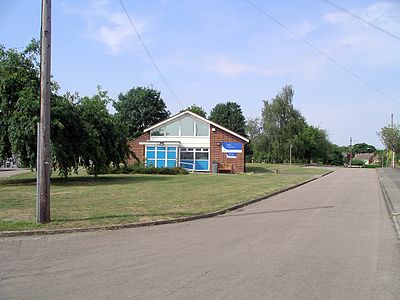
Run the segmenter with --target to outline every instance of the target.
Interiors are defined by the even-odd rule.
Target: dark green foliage
[[[364,161],[357,159],[352,159],[351,164],[354,166],[362,166],[364,165]]]
[[[156,168],[152,166],[146,167],[142,164],[128,164],[130,165],[118,166],[109,166],[102,169],[100,174],[148,174],[171,175],[185,175],[189,172],[185,169],[180,167],[168,168]],[[92,171],[88,173],[94,175]]]
[[[220,103],[215,106],[211,111],[209,119],[210,120],[226,128],[231,130],[240,135],[246,136],[246,128],[245,119],[242,112],[240,105],[234,102],[227,102],[225,103]]]
[[[363,153],[373,153],[377,151],[377,150],[373,145],[369,145],[365,143],[358,143],[353,145],[352,150],[354,154]]]
[[[39,98],[40,84],[38,60],[39,52],[39,45],[38,41],[33,40],[22,53],[12,49],[6,50],[4,46],[0,45],[0,147],[0,161],[16,153],[23,166],[32,167],[35,165],[36,155],[36,125],[38,121],[39,111]]]
[[[207,113],[205,111],[201,106],[198,106],[194,104],[190,106],[185,109],[188,110],[204,118],[206,118]],[[184,111],[184,110],[181,110],[181,112]]]
[[[137,87],[131,89],[124,94],[119,94],[118,100],[113,102],[113,106],[117,110],[115,115],[118,121],[122,126],[124,128],[129,139],[135,138],[141,135],[146,128],[159,122],[169,117],[170,113],[166,108],[166,104],[160,96],[160,92],[152,88]]]
[[[122,162],[127,158],[128,152],[127,141],[123,132],[121,123],[116,122],[115,118],[107,111],[107,104],[111,102],[106,91],[102,91],[98,86],[98,94],[90,98],[86,97],[82,98],[78,104],[78,108],[79,114],[83,121],[82,132],[82,140],[83,142],[80,155],[81,159],[81,164],[89,171],[96,176],[103,173],[104,168],[106,168],[111,164],[117,165]]]

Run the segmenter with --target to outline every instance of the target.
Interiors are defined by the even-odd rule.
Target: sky
[[[239,103],[246,118],[261,117],[264,100],[272,100],[285,85],[291,85],[295,91],[293,103],[310,124],[327,130],[330,140],[339,145],[348,145],[351,136],[354,144],[364,142],[383,148],[377,133],[380,128],[389,124],[393,112],[395,124],[400,122],[400,1],[332,0],[332,2],[394,35],[397,39],[356,19],[321,0],[288,0],[284,1],[240,0],[121,0],[128,13],[124,12],[119,0],[57,0],[52,2],[52,74],[61,87],[60,92],[78,92],[82,96],[93,96],[99,84],[114,99],[134,87],[151,86],[160,91],[169,111],[173,114],[193,104],[201,106],[209,113],[216,104],[231,101]],[[40,39],[41,0],[0,0],[0,43],[7,48],[16,48],[22,51],[32,38]]]

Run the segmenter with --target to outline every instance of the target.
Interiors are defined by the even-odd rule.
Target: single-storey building
[[[143,135],[127,143],[133,153],[128,162],[133,163],[138,162],[143,163],[147,166],[164,167],[172,167],[179,166],[192,171],[201,172],[215,172],[217,163],[220,169],[230,168],[233,173],[243,173],[245,170],[245,159],[244,146],[250,140],[224,127],[198,115],[190,111],[186,110],[175,115],[144,130]]]
[[[359,160],[363,161],[365,165],[372,164],[374,161],[374,157],[375,157],[374,153],[358,153],[360,154],[356,154],[354,157],[355,160]]]

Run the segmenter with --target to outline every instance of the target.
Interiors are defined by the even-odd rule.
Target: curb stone
[[[208,218],[209,218],[224,214],[269,198],[304,185],[333,173],[335,171],[329,171],[323,175],[319,175],[300,183],[287,187],[264,196],[259,197],[216,211],[198,215],[165,220],[152,221],[148,222],[134,223],[119,224],[98,226],[78,228],[74,228],[41,230],[6,231],[0,232],[0,238],[7,237],[23,236],[46,235],[51,235],[69,233],[86,232],[90,232],[104,230],[115,230],[127,228],[132,228],[150,226],[185,222]]]
[[[385,205],[388,213],[392,221],[397,234],[397,237],[400,241],[400,228],[398,216],[399,216],[394,210],[392,202],[383,183],[377,171],[377,176],[381,190],[383,196],[385,201]],[[1,234],[0,236],[1,238]]]

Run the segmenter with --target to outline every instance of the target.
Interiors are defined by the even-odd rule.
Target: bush
[[[185,169],[180,167],[168,168],[156,168],[152,166],[146,167],[142,164],[135,163],[137,164],[132,164],[120,166],[110,166],[107,168],[102,169],[102,174],[149,174],[172,175],[185,175],[189,172]]]
[[[358,159],[354,159],[351,161],[352,165],[357,166],[362,166],[364,165],[364,161]]]
[[[373,164],[369,164],[367,165],[363,165],[363,168],[381,168],[381,165]]]

